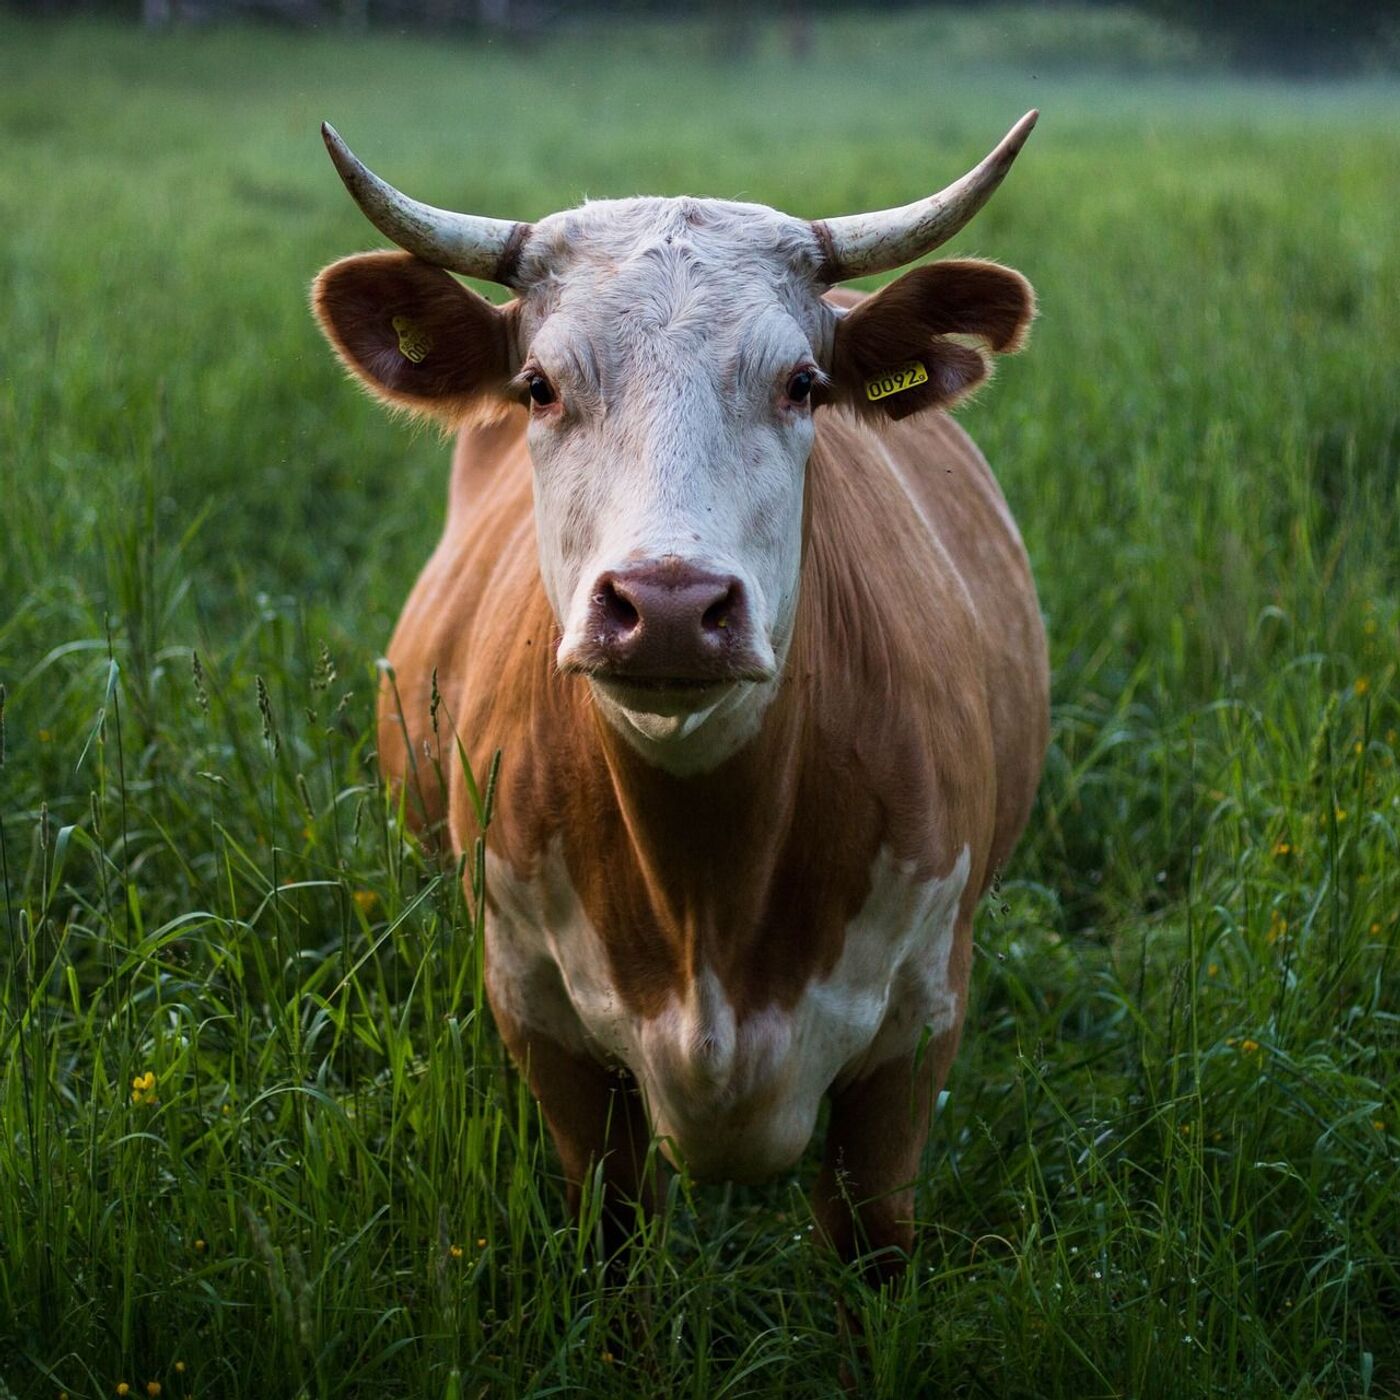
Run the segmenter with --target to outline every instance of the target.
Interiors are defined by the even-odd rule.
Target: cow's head
[[[643,750],[675,750],[678,766],[706,766],[751,733],[783,667],[797,606],[805,468],[814,437],[813,408],[830,402],[873,417],[952,405],[988,375],[987,352],[1016,349],[1033,312],[1032,290],[1019,274],[986,262],[948,262],[919,267],[846,313],[822,298],[834,282],[901,267],[952,237],[991,196],[1035,124],[1031,112],[974,171],[939,193],[904,208],[810,222],[757,205],[693,198],[598,201],[529,225],[442,211],[409,199],[377,178],[325,127],[325,140],[344,182],[371,221],[406,252],[364,254],[332,264],[315,280],[314,308],[326,335],[349,369],[381,400],[453,424],[510,401],[527,409],[541,575],[561,630],[559,669],[588,676],[603,710]],[[915,387],[873,400],[866,386],[915,362],[927,378]],[[496,281],[518,294],[499,308],[461,286],[448,271]],[[705,728],[721,736],[717,744],[684,742]]]

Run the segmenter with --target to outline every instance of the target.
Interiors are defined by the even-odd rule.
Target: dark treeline
[[[380,27],[462,33],[479,32],[527,43],[556,29],[631,18],[704,20],[721,36],[720,52],[742,57],[765,20],[783,23],[798,57],[810,41],[812,20],[826,14],[864,10],[892,11],[932,8],[926,0],[769,0],[766,5],[759,0],[0,0],[0,8],[44,17],[89,13],[128,18],[151,28],[253,20],[296,26],[337,26],[353,30]],[[1086,0],[1090,3],[1134,9],[1205,37],[1238,66],[1296,74],[1344,72],[1367,67],[1393,67],[1400,52],[1400,4],[1393,0],[1150,0]],[[945,8],[988,9],[1006,0],[941,0]]]
[[[1341,72],[1395,58],[1400,37],[1400,4],[1395,0],[1140,0],[1139,9],[1218,37],[1237,66],[1295,73]]]

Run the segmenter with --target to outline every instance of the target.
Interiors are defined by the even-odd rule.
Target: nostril
[[[739,588],[737,584],[731,584],[724,594],[706,609],[701,620],[702,627],[706,632],[731,628],[735,622],[740,603]]]
[[[619,634],[625,634],[635,629],[640,624],[640,615],[634,604],[616,589],[613,580],[608,579],[595,596],[595,602],[600,616],[610,629]]]

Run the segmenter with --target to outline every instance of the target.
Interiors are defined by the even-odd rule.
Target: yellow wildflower
[[[37,737],[41,743],[47,743],[51,741],[52,735],[48,729],[41,728],[37,732]]]
[[[145,1387],[147,1395],[153,1400],[161,1394],[162,1388],[160,1382],[153,1380],[147,1382]]]
[[[1270,925],[1267,934],[1267,940],[1271,945],[1278,942],[1288,931],[1288,922],[1282,916],[1276,907],[1271,913]]]
[[[177,1360],[174,1364],[174,1369],[177,1374],[184,1374],[186,1370],[186,1364],[181,1360]]]
[[[157,1101],[154,1091],[156,1080],[154,1072],[148,1071],[133,1078],[132,1085],[131,1100],[133,1104],[151,1105]]]
[[[116,1395],[123,1397],[129,1395],[130,1391],[130,1385],[123,1381],[116,1386]]]
[[[1346,810],[1341,808],[1336,808],[1334,811],[1335,822],[1339,824],[1345,821],[1347,816]]]
[[[483,1249],[487,1246],[487,1240],[483,1237],[479,1237],[476,1242],[478,1248]]]
[[[205,1239],[199,1238],[194,1241],[194,1249],[197,1253],[201,1253],[205,1252],[207,1245]]]
[[[1377,1132],[1384,1132],[1386,1129],[1386,1122],[1382,1119],[1377,1119],[1373,1120],[1372,1125]]]
[[[1253,1054],[1260,1050],[1260,1043],[1250,1038],[1246,1038],[1240,1042],[1239,1049],[1242,1054]]]
[[[1213,963],[1208,966],[1208,976],[1215,977],[1218,973],[1219,969],[1218,964]]]
[[[378,902],[378,896],[373,890],[361,889],[354,892],[353,899],[362,912],[367,915],[372,913]]]
[[[1359,677],[1354,684],[1354,693],[1358,696],[1363,696],[1368,693],[1370,686],[1369,679],[1365,677]]]
[[[1381,932],[1382,927],[1379,921],[1375,921],[1370,924],[1369,929],[1370,934],[1374,935]]]
[[[463,1256],[463,1247],[457,1244],[453,1244],[449,1246],[449,1253],[452,1258],[459,1259]]]
[[[1281,857],[1288,856],[1292,851],[1291,844],[1285,841],[1280,841],[1275,844],[1272,850],[1272,854],[1276,857]]]
[[[601,1361],[606,1365],[612,1365],[615,1359],[613,1355],[610,1351],[604,1350],[601,1354]]]

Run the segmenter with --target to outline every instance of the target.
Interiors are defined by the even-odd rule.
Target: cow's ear
[[[858,304],[841,319],[836,327],[829,398],[867,416],[901,418],[921,410],[952,406],[983,382],[990,372],[989,352],[1005,353],[1020,350],[1035,311],[1034,292],[1026,279],[1014,271],[986,261],[943,261],[915,269]],[[973,345],[950,337],[969,337]]]
[[[453,424],[484,399],[507,395],[507,384],[515,373],[514,302],[500,309],[463,286],[445,272],[406,253],[384,251],[347,257],[321,270],[312,286],[312,309],[325,335],[347,369],[374,395],[387,403]]]

